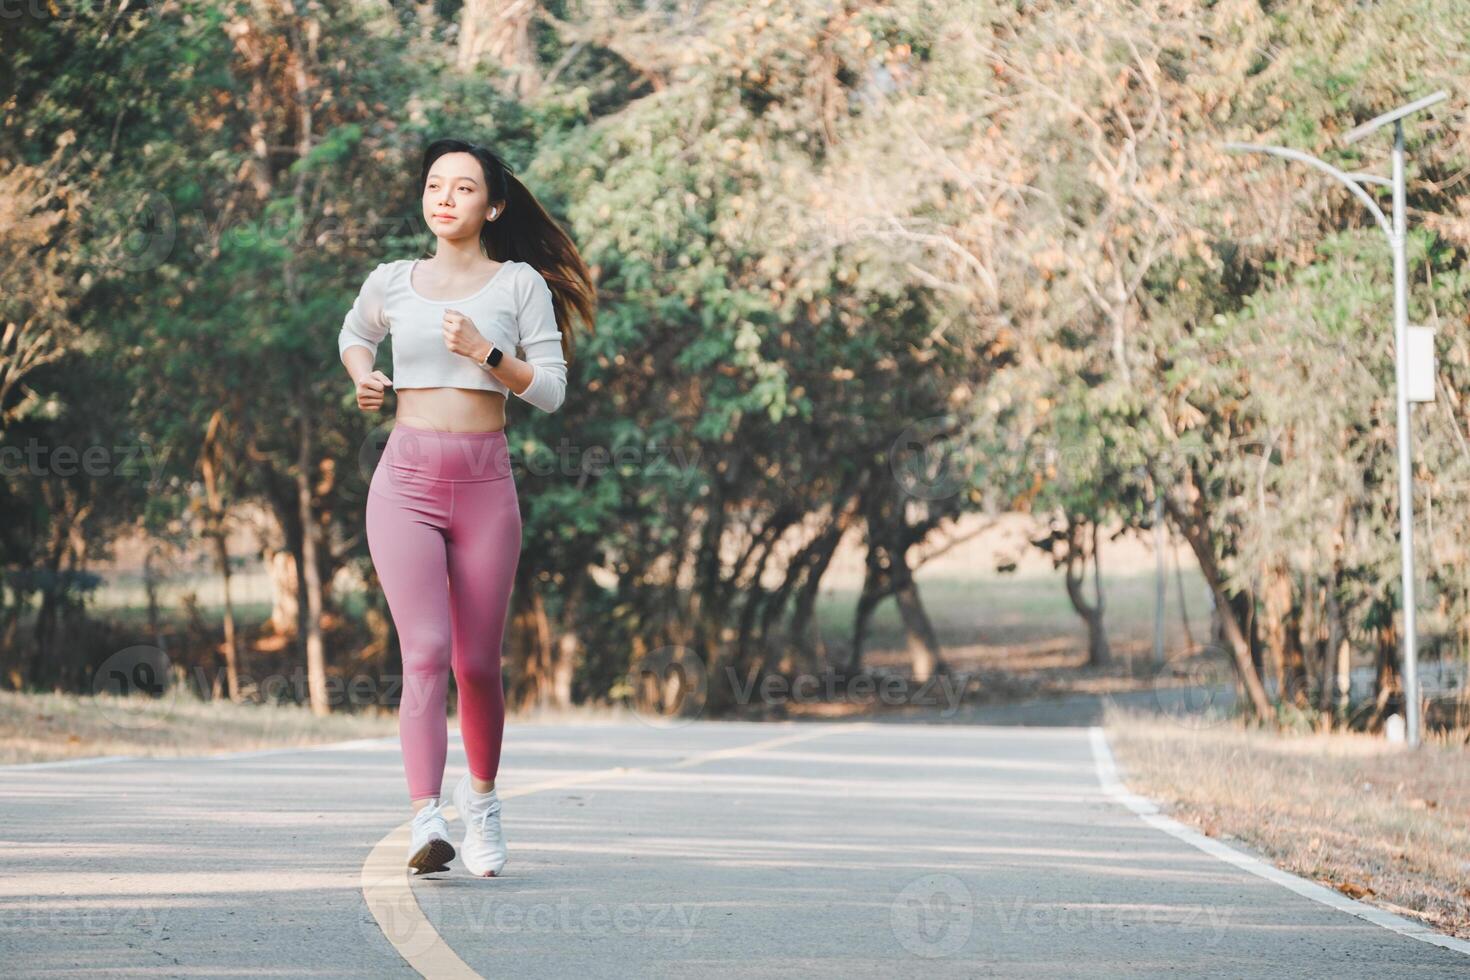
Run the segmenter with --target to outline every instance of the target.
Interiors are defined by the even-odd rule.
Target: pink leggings
[[[522,540],[522,525],[505,432],[449,433],[397,421],[370,482],[366,513],[366,529],[370,553],[400,639],[404,675],[399,714],[399,729],[410,800],[440,796],[447,751],[446,699],[450,667],[457,683],[459,724],[470,773],[487,782],[497,777],[506,714],[501,669],[502,642]]]

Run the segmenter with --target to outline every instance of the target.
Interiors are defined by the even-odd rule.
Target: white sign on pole
[[[1435,327],[1409,325],[1407,329],[1406,350],[1407,400],[1413,402],[1433,402],[1435,398],[1435,381],[1436,377],[1434,339]]]

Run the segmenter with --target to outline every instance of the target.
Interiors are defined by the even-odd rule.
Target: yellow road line
[[[411,818],[387,833],[369,852],[360,873],[363,897],[387,940],[411,967],[425,977],[449,980],[476,978],[480,976],[456,954],[427,918],[414,895],[405,858],[410,838]],[[505,800],[563,787],[586,784],[635,773],[685,768],[714,760],[742,756],[843,731],[870,729],[870,722],[825,725],[814,731],[798,732],[746,745],[704,752],[664,766],[618,767],[552,778],[520,788],[502,791],[499,796]],[[445,806],[446,819],[458,818],[454,806]]]

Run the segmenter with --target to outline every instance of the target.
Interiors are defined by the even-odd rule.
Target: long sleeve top
[[[411,284],[411,270],[416,260],[403,259],[381,263],[368,275],[345,318],[338,337],[339,357],[352,345],[364,346],[376,355],[381,338],[392,333],[393,388],[457,387],[510,393],[509,388],[484,368],[444,347],[441,323],[446,307],[464,313],[486,339],[509,354],[520,348],[534,370],[532,383],[517,397],[547,413],[557,411],[565,397],[567,369],[550,289],[542,275],[529,263],[506,260],[486,284],[470,296],[452,300],[431,300],[419,294]]]

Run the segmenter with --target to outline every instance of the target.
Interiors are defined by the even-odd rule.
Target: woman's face
[[[464,238],[477,239],[484,223],[498,219],[503,210],[503,202],[491,202],[480,163],[473,155],[463,152],[450,152],[439,156],[432,165],[424,186],[422,198],[423,216],[431,231],[441,239],[456,240]]]

